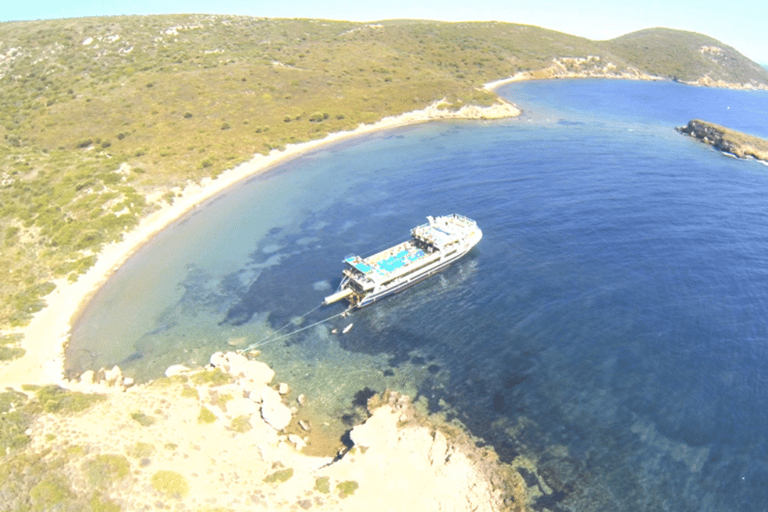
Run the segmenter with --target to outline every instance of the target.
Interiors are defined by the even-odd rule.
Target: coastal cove
[[[69,338],[72,322],[98,289],[132,254],[159,233],[205,201],[242,181],[269,170],[279,164],[320,147],[373,132],[439,119],[495,119],[520,116],[520,110],[512,104],[502,101],[490,107],[467,106],[451,111],[442,109],[438,103],[421,110],[383,119],[371,125],[361,125],[355,131],[335,133],[321,140],[288,146],[285,150],[271,152],[268,156],[256,155],[252,160],[219,175],[215,180],[205,179],[199,184],[188,184],[173,190],[176,196],[172,204],[167,204],[143,220],[137,228],[126,234],[121,242],[110,244],[100,252],[97,264],[73,283],[65,279],[57,280],[54,292],[46,297],[47,307],[35,315],[30,325],[20,330],[25,357],[0,365],[0,382],[6,386],[17,386],[24,383],[58,383],[64,375],[64,359],[63,350]]]
[[[296,392],[319,398],[311,414],[326,414],[328,437],[359,421],[352,403],[359,392],[395,390],[427,404],[429,410],[461,421],[506,461],[532,460],[536,466],[516,468],[529,488],[545,489],[535,505],[564,510],[759,510],[766,501],[766,350],[766,258],[765,166],[727,158],[677,134],[673,128],[696,116],[759,135],[768,103],[766,93],[701,89],[664,82],[644,83],[600,80],[513,83],[498,90],[525,110],[521,117],[507,121],[439,121],[372,133],[331,146],[318,147],[235,186],[204,203],[135,252],[98,291],[73,330],[66,360],[69,377],[115,364],[138,382],[159,377],[170,364],[205,365],[212,352],[260,344],[261,355]],[[426,216],[455,211],[476,219],[486,235],[472,253],[439,276],[350,318],[269,343],[285,326],[304,326],[341,311],[330,307],[300,318],[337,284],[343,256],[351,252],[366,253],[395,241]],[[56,382],[63,360],[48,361],[53,349],[28,368],[44,382]],[[353,322],[355,328],[342,337],[330,333]]]
[[[328,324],[258,347],[263,357],[297,392],[324,397],[329,434],[348,428],[338,417],[354,418],[349,405],[360,390],[395,390],[428,402],[430,409],[459,419],[510,463],[520,456],[536,461],[538,473],[522,473],[534,485],[548,486],[550,500],[563,510],[729,510],[759,510],[766,499],[765,437],[766,418],[765,375],[766,261],[765,165],[723,157],[673,129],[697,116],[760,136],[766,93],[702,89],[664,82],[595,81],[517,82],[499,90],[525,110],[519,119],[486,123],[443,121],[376,133],[302,156],[209,202],[136,253],[101,290],[74,330],[67,361],[71,373],[116,364],[139,380],[154,377],[172,363],[204,364],[210,352],[268,341],[285,324],[307,325],[341,311],[330,307],[298,320],[337,284],[343,256],[351,252],[366,253],[393,242],[428,215],[458,211],[476,220],[486,236],[471,254],[439,276],[337,324]],[[341,337],[329,332],[353,322],[355,328]]]

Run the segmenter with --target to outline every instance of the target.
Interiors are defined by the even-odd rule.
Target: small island
[[[681,133],[689,135],[725,153],[741,158],[753,158],[768,163],[768,140],[737,131],[712,123],[700,120],[691,120],[686,126],[676,128]]]

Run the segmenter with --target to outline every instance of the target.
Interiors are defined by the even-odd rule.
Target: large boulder
[[[277,430],[283,430],[290,422],[292,418],[292,413],[290,408],[283,403],[280,394],[275,390],[269,387],[265,387],[262,391],[261,398],[261,415],[265,422]]]
[[[165,372],[165,376],[170,378],[171,377],[180,375],[188,372],[191,370],[187,366],[180,364],[176,364],[168,367]]]
[[[118,366],[114,366],[111,370],[106,370],[104,373],[104,380],[107,385],[116,385],[122,382],[122,378],[123,378],[121,370]]]
[[[275,373],[267,364],[259,361],[253,361],[242,355],[231,352],[224,353],[218,352],[212,355],[210,359],[211,365],[219,368],[237,379],[242,379],[255,385],[265,385],[270,383],[274,377]]]

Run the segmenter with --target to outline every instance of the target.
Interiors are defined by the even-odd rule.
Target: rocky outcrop
[[[752,158],[768,162],[768,140],[756,137],[701,120],[691,120],[686,126],[676,128],[679,132],[690,136],[723,152],[741,158]]]
[[[598,56],[590,55],[586,57],[566,57],[554,58],[549,66],[539,69],[519,72],[508,78],[485,84],[486,89],[493,90],[499,86],[510,82],[528,80],[557,79],[602,78],[651,81],[664,79],[663,77],[655,76],[644,72],[635,67],[623,64],[619,65],[606,61]]]
[[[446,99],[436,102],[419,112],[424,116],[424,120],[445,119],[463,119],[482,120],[499,119],[520,116],[521,110],[516,106],[500,98],[491,106],[463,105],[457,108],[453,105],[447,103]]]
[[[689,85],[719,88],[738,90],[768,90],[768,86],[760,83],[743,83],[731,82],[720,79],[714,79],[706,75],[705,76],[693,81],[683,81],[681,82]]]
[[[87,373],[73,385],[113,390],[87,410],[76,414],[42,413],[30,427],[28,452],[17,460],[24,464],[44,454],[54,454],[58,464],[43,481],[61,482],[61,508],[82,510],[90,503],[111,503],[122,510],[148,510],[160,507],[189,510],[310,510],[339,512],[386,511],[522,512],[530,509],[535,498],[520,472],[500,462],[494,450],[479,446],[460,424],[429,416],[406,396],[392,392],[372,396],[367,402],[368,419],[350,430],[344,447],[336,456],[313,456],[301,451],[306,447],[326,441],[321,417],[313,416],[317,428],[312,428],[305,405],[323,398],[297,395],[293,409],[282,402],[296,392],[273,381],[275,373],[267,364],[230,352],[214,354],[205,368],[191,369],[178,365],[169,368],[167,377],[121,390],[119,369]],[[13,506],[28,503],[29,492],[11,496]],[[172,477],[173,489],[161,484]],[[41,479],[33,475],[25,481],[36,483]]]
[[[517,485],[523,480],[520,474],[499,463],[497,456],[492,450],[478,447],[467,434],[455,426],[420,414],[405,395],[391,392],[372,397],[368,403],[370,417],[362,424],[354,427],[348,435],[354,446],[326,471],[337,479],[379,479],[383,485],[372,488],[361,489],[360,502],[368,503],[367,510],[441,510],[491,512],[502,510],[513,512],[527,510],[527,493]],[[429,489],[440,489],[440,492],[425,492]],[[368,473],[372,468],[376,474]]]

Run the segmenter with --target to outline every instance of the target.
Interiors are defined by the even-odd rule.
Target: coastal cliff
[[[726,128],[719,125],[700,120],[691,120],[686,126],[677,128],[678,132],[688,135],[725,153],[741,158],[753,158],[761,161],[768,162],[768,140]]]

